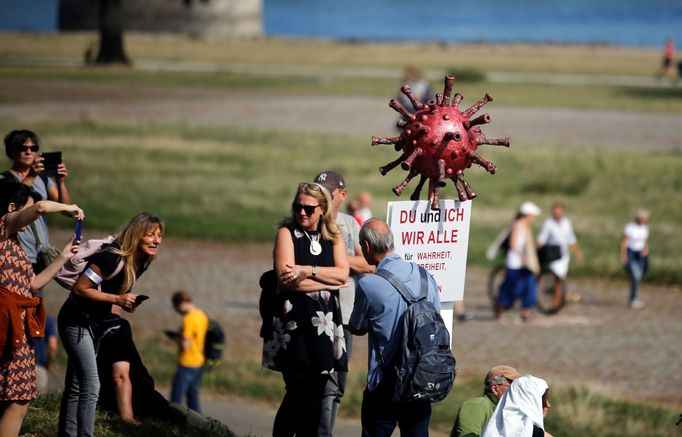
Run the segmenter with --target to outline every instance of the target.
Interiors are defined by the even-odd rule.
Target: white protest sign
[[[395,252],[406,260],[415,262],[430,272],[438,284],[441,302],[463,301],[471,210],[471,201],[462,202],[451,199],[442,199],[438,210],[431,210],[431,201],[410,201],[388,202],[387,221],[394,235]]]

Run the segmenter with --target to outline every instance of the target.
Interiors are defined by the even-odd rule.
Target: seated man
[[[483,396],[464,401],[458,412],[453,428],[451,432],[451,437],[480,437],[483,429],[490,418],[500,398],[509,387],[512,381],[520,376],[517,370],[512,367],[503,365],[499,365],[492,368],[487,374],[484,380],[484,391]]]

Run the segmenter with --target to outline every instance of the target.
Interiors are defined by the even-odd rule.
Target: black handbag
[[[538,259],[541,265],[545,265],[557,260],[562,257],[561,248],[559,245],[543,245],[538,251]]]

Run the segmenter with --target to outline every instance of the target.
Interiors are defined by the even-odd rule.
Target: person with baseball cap
[[[497,404],[504,393],[509,387],[512,381],[520,376],[518,372],[515,368],[505,365],[499,365],[490,369],[486,375],[484,381],[484,391],[482,396],[464,401],[458,412],[450,437],[476,437],[481,436],[483,429],[493,413]]]
[[[334,171],[323,171],[314,178],[314,182],[318,183],[328,190],[332,199],[333,210],[332,215],[341,232],[350,268],[350,283],[339,290],[339,294],[347,357],[350,362],[352,347],[352,335],[348,327],[349,319],[353,309],[355,294],[355,283],[362,274],[374,272],[374,267],[367,263],[363,256],[359,241],[360,226],[353,217],[340,211],[341,205],[345,202],[348,193],[344,176]],[[319,433],[320,436],[331,436],[336,417],[345,388],[347,376],[347,372],[338,371],[329,381],[330,386],[325,392],[322,408],[322,416]]]
[[[532,233],[531,225],[535,218],[541,214],[540,208],[533,202],[525,201],[519,207],[509,235],[509,248],[506,253],[505,263],[506,275],[498,294],[498,300],[495,310],[495,314],[498,319],[502,316],[503,311],[510,308],[518,298],[522,300],[521,318],[525,321],[529,320],[531,310],[536,304],[536,276],[541,272]]]

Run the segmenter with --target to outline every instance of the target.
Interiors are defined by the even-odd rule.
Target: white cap
[[[520,206],[518,210],[518,213],[524,215],[531,215],[538,216],[542,213],[541,212],[540,208],[534,203],[530,201],[524,201]]]

